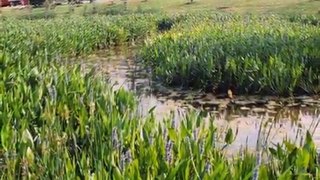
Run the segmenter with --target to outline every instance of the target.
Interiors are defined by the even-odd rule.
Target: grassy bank
[[[203,20],[197,16],[190,17],[183,23],[179,24],[169,31],[163,34],[149,40],[146,46],[142,52],[142,58],[152,67],[156,77],[162,81],[170,85],[192,88],[210,89],[210,91],[226,92],[231,88],[235,93],[242,94],[269,94],[282,95],[305,94],[317,94],[320,92],[319,83],[320,80],[319,75],[320,49],[319,38],[320,32],[317,23],[304,22],[304,20],[292,18],[290,22],[284,18],[273,17],[235,16],[224,16],[219,15],[215,17],[209,16]]]
[[[104,77],[97,76],[94,71],[84,74],[79,66],[64,65],[64,60],[68,61],[68,57],[86,55],[97,49],[138,41],[153,33],[170,28],[172,24],[153,16],[128,15],[130,16],[98,17],[96,16],[70,19],[30,20],[0,21],[0,130],[0,176],[4,179],[126,179],[185,179],[291,179],[296,178],[319,179],[320,162],[311,135],[307,133],[306,140],[299,147],[289,141],[270,149],[262,146],[258,148],[258,155],[251,154],[245,150],[233,158],[227,158],[218,143],[226,146],[233,142],[236,134],[230,129],[222,134],[218,133],[213,120],[204,120],[197,112],[191,112],[179,122],[173,121],[171,117],[161,122],[156,121],[151,109],[149,114],[144,117],[138,116],[136,98],[130,93],[123,90],[113,90],[106,82]],[[184,16],[173,21],[197,22]],[[211,31],[211,26],[200,31]],[[314,32],[309,27],[304,32]],[[172,43],[173,49],[176,44]]]

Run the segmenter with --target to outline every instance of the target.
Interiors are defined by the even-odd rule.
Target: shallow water
[[[261,122],[265,125],[264,132],[260,133],[261,135],[259,139],[264,139],[268,145],[276,144],[286,138],[297,143],[299,143],[308,130],[310,130],[317,146],[320,147],[320,126],[317,126],[320,121],[320,98],[312,97],[280,98],[268,96],[237,96],[231,100],[221,95],[206,94],[202,92],[191,91],[187,91],[179,89],[166,88],[151,80],[151,73],[140,65],[133,55],[131,50],[126,51],[117,51],[101,52],[91,56],[84,60],[78,62],[82,64],[85,69],[94,68],[98,74],[107,76],[116,89],[122,87],[135,93],[139,99],[140,104],[139,109],[141,114],[146,114],[152,107],[156,106],[154,113],[160,121],[174,111],[177,117],[188,109],[196,109],[201,111],[206,118],[213,118],[217,125],[219,131],[224,132],[226,128],[232,128],[237,134],[235,142],[226,149],[232,151],[245,146],[253,150],[256,148]]]

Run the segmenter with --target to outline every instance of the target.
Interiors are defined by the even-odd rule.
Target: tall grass
[[[4,179],[188,179],[222,179],[277,178],[292,179],[302,175],[308,178],[320,179],[319,164],[313,143],[308,133],[304,147],[297,147],[293,144],[285,143],[286,148],[280,147],[265,152],[274,158],[271,162],[257,161],[257,157],[246,151],[234,159],[227,158],[217,143],[227,146],[234,141],[235,135],[231,129],[221,135],[217,133],[213,120],[204,120],[199,113],[193,111],[186,115],[178,122],[172,121],[172,116],[160,122],[156,120],[151,109],[148,115],[142,117],[138,115],[136,98],[130,93],[122,89],[114,90],[105,81],[103,77],[96,76],[94,71],[84,74],[79,66],[65,66],[63,61],[57,61],[61,55],[65,57],[90,53],[101,46],[109,46],[140,39],[154,31],[155,23],[148,24],[155,17],[141,17],[148,19],[141,22],[137,16],[131,17],[114,17],[110,19],[95,17],[63,20],[59,19],[30,21],[6,22],[0,22],[0,129],[0,176]],[[132,20],[137,20],[138,24],[132,25]]]
[[[112,17],[96,16],[83,17],[57,18],[50,20],[35,20],[31,21],[27,20],[14,20],[8,19],[2,22],[0,34],[0,50],[3,50],[7,52],[17,52],[30,54],[34,56],[35,54],[45,53],[51,56],[58,55],[76,55],[92,53],[96,49],[106,48],[110,46],[120,45],[133,42],[134,41],[138,41],[151,34],[156,31],[156,17],[151,15],[150,16],[136,15],[131,15],[129,16],[116,16]]]
[[[146,45],[141,54],[146,63],[152,66],[154,72],[157,77],[164,82],[170,85],[177,85],[194,88],[201,88],[205,89],[209,87],[213,88],[214,90],[226,92],[228,88],[232,87],[236,93],[289,95],[296,94],[319,94],[319,67],[320,49],[319,38],[320,32],[318,27],[311,25],[303,25],[299,23],[292,23],[275,17],[263,18],[258,18],[249,16],[242,18],[236,17],[218,21],[207,19],[194,23],[178,25],[170,31],[149,40]]]

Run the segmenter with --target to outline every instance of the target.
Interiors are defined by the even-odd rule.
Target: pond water
[[[187,110],[191,108],[201,111],[205,117],[214,119],[219,131],[224,132],[228,128],[232,128],[237,134],[235,141],[227,150],[233,151],[245,146],[250,150],[256,149],[260,126],[263,122],[265,131],[259,139],[264,138],[269,145],[281,142],[286,138],[298,143],[302,140],[308,130],[312,133],[316,146],[320,147],[320,117],[320,99],[316,97],[310,97],[306,96],[291,98],[281,98],[269,96],[236,96],[231,100],[222,95],[215,95],[197,91],[187,91],[179,89],[167,88],[156,82],[152,81],[152,74],[147,69],[142,67],[137,61],[131,50],[124,51],[120,51],[98,52],[98,53],[78,62],[82,64],[86,69],[91,68],[95,68],[96,72],[101,75],[106,75],[115,88],[122,87],[135,93],[139,99],[140,104],[139,107],[141,115],[147,113],[150,108],[156,106],[154,113],[159,120],[167,117],[171,112],[175,113],[176,119]]]

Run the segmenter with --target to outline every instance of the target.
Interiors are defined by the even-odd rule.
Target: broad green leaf
[[[174,178],[179,171],[182,165],[183,167],[186,163],[187,164],[188,161],[187,160],[183,160],[181,161],[176,165],[175,165],[173,169],[171,169],[169,174],[167,178],[165,179],[169,180],[174,179]]]
[[[231,144],[234,140],[233,131],[231,128],[229,128],[226,135],[225,140],[225,141],[227,144]]]

